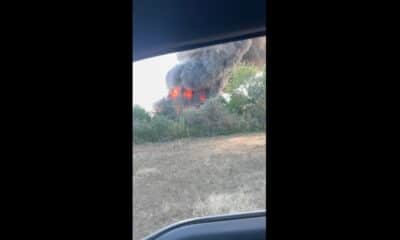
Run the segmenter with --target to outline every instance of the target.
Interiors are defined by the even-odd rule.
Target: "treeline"
[[[152,116],[138,105],[135,105],[133,111],[133,130],[134,142],[137,144],[148,142],[158,142],[190,137],[198,137],[213,136],[244,132],[261,131],[265,130],[266,126],[266,69],[260,69],[254,66],[240,65],[233,70],[229,81],[223,92],[227,94],[227,97],[218,96],[207,100],[203,105],[198,108],[188,108],[177,114],[173,106],[164,106],[162,111],[156,113]],[[165,104],[173,104],[170,102],[165,102]]]

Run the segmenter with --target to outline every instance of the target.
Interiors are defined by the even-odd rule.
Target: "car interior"
[[[133,0],[133,62],[169,53],[188,50],[201,47],[266,35],[266,0],[229,0],[223,1],[215,0]],[[266,239],[266,210],[253,212],[205,217],[183,221],[172,225],[158,231],[145,238],[149,240],[170,240],[174,239],[187,240],[228,239],[232,240],[239,239]]]

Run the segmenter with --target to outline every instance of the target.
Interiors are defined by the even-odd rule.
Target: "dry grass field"
[[[186,139],[163,143],[134,145],[134,154],[134,239],[138,240],[159,229],[175,222],[194,217],[254,210],[265,209],[266,205],[266,138],[264,132],[254,134],[243,134],[208,138]]]

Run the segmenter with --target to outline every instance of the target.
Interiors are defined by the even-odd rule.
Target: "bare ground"
[[[265,209],[266,205],[265,195],[266,191],[266,138],[264,132],[255,134],[243,134],[209,138],[187,139],[164,143],[138,145],[134,146],[134,240],[138,240],[159,229],[175,222],[194,217],[254,210]]]

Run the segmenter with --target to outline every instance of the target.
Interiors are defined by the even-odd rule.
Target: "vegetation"
[[[260,70],[256,66],[250,65],[237,65],[239,66],[235,67],[232,73],[228,83],[224,90],[224,92],[228,93],[232,93],[242,86],[243,85],[249,82]]]
[[[258,131],[265,130],[266,126],[266,73],[265,69],[257,69],[256,67],[247,65],[240,65],[234,69],[224,92],[229,95],[228,100],[220,96],[208,99],[203,105],[198,108],[185,109],[178,115],[169,101],[162,101],[159,103],[165,105],[162,112],[157,112],[153,117],[138,105],[134,106],[133,115],[133,120],[134,142],[136,143],[169,141],[175,139],[189,137],[196,137],[213,136],[244,132]]]

